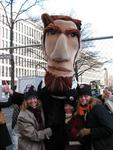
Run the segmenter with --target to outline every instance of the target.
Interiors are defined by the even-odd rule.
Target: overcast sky
[[[46,8],[48,12],[57,14],[62,13],[63,15],[63,13],[67,14],[71,13],[71,15],[72,15],[83,21],[85,23],[91,23],[92,25],[93,30],[94,34],[99,35],[113,35],[113,29],[112,31],[113,25],[113,0],[47,0],[45,3],[44,7]]]
[[[104,35],[106,36],[113,35],[113,29],[112,31],[113,25],[113,0],[45,0],[44,4],[44,8],[45,9],[41,10],[36,7],[32,9],[31,14],[34,16],[41,16],[41,14],[45,12],[51,14],[64,14],[68,15],[71,13],[72,16],[81,20],[82,20],[83,23],[91,23],[94,35],[99,36]],[[17,7],[13,7],[17,10],[18,7],[19,9],[19,3],[21,3],[25,1],[26,0],[15,0],[17,5]],[[32,2],[34,0],[29,0],[29,2]]]

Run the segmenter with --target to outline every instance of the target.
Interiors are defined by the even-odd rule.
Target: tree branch
[[[14,22],[15,22],[18,16],[19,16],[31,8],[37,4],[37,0],[35,0],[35,2],[31,5],[28,7],[24,9],[23,8],[25,4],[26,4],[28,0],[25,0],[23,4],[21,6],[14,20]]]
[[[94,64],[85,69],[79,72],[78,71],[78,76],[80,76],[85,72],[88,70],[93,69],[95,68],[92,68],[96,65]]]
[[[23,7],[27,2],[29,0],[25,0],[21,6],[20,7],[14,20],[14,22],[15,22],[17,18],[20,14],[21,11]]]
[[[4,10],[7,23],[7,24],[9,27],[10,28],[11,28],[10,21],[9,23],[7,12],[5,8],[5,7],[1,1],[0,0],[0,4],[2,5],[3,10]]]

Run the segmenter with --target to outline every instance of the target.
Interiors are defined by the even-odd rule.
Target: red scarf
[[[79,106],[78,110],[78,114],[81,116],[85,116],[85,114],[90,111],[91,111],[92,107],[91,105],[87,105],[85,106]]]

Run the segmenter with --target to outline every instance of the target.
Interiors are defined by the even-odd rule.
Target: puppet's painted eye
[[[74,32],[70,33],[71,37],[75,37],[78,36],[77,32]]]
[[[50,29],[46,32],[51,35],[52,35],[56,34],[56,30],[52,29]]]

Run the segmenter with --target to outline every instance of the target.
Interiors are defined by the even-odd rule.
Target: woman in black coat
[[[12,144],[10,134],[9,136],[9,131],[8,130],[5,122],[2,124],[1,122],[0,127],[0,150],[6,150],[6,147]],[[0,111],[1,113],[1,109],[0,107]]]
[[[97,104],[97,103],[93,101],[93,97],[92,99],[92,105],[90,101],[90,104],[92,108],[87,114],[86,119],[86,127],[82,129],[81,130],[78,135],[83,138],[82,139],[82,140],[86,145],[91,143],[93,148],[93,150],[113,150],[113,116],[109,110],[102,104]],[[89,140],[89,141],[87,140],[88,138]]]

